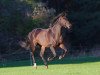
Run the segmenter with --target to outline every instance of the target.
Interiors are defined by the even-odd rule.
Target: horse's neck
[[[61,25],[58,23],[56,23],[52,28],[52,30],[55,36],[55,40],[58,41],[61,35]]]

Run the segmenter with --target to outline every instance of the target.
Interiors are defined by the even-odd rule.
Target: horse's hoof
[[[47,60],[47,61],[51,61],[50,56]]]
[[[46,69],[48,69],[48,66],[46,66]]]
[[[60,56],[59,55],[59,59],[62,59],[64,57]]]

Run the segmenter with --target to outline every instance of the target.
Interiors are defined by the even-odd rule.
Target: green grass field
[[[65,59],[65,58],[61,60],[55,60],[51,62],[47,63],[49,64],[49,69],[46,69],[43,64],[41,60],[37,60],[37,65],[38,65],[37,69],[34,69],[31,65],[30,67],[30,62],[28,61],[22,61],[12,62],[4,63],[7,65],[2,65],[3,63],[0,64],[0,75],[100,75],[100,57],[86,57],[82,58],[69,58]],[[6,67],[3,67],[4,66]]]

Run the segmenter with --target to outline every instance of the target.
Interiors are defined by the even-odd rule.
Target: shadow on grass
[[[58,59],[48,62],[48,65],[52,65],[63,64],[78,64],[85,63],[98,62],[100,61],[100,57],[85,57],[73,58],[69,57],[71,58],[66,57],[68,58],[64,58],[60,60]],[[32,61],[30,60],[24,60],[22,61],[14,61],[10,62],[12,61],[6,62],[0,62],[0,68],[14,67],[18,67],[27,66],[32,66]],[[44,65],[42,60],[40,59],[36,59],[37,63],[37,65]]]

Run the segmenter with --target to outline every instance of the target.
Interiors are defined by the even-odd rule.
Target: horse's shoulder
[[[49,28],[47,34],[53,37],[54,39],[54,33],[51,28]]]

